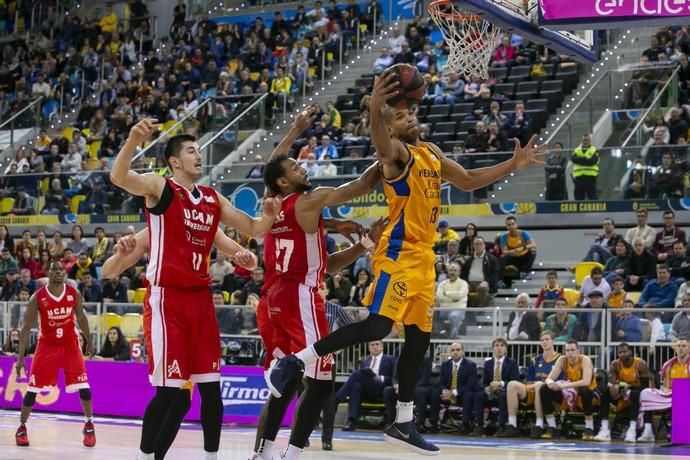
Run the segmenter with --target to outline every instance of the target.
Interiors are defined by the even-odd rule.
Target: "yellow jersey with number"
[[[387,200],[389,211],[389,223],[383,234],[384,243],[388,244],[388,257],[395,260],[403,245],[423,245],[420,249],[431,248],[436,238],[436,228],[440,215],[441,197],[441,159],[428,144],[420,142],[418,146],[406,144],[410,155],[400,174],[394,178],[384,178],[383,187]]]

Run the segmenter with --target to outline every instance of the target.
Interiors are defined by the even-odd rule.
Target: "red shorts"
[[[220,381],[220,337],[211,292],[207,288],[195,290],[180,290],[155,286],[149,286],[144,301],[144,332],[149,361],[149,378],[153,386],[173,387],[180,388],[188,380],[197,383],[213,382]]]
[[[268,369],[273,358],[283,358],[287,353],[273,345],[273,327],[270,321],[268,311],[268,295],[264,295],[260,299],[256,312],[257,327],[266,351],[266,358],[264,362],[264,370]]]
[[[78,339],[75,338],[60,344],[47,343],[39,339],[37,348],[32,361],[28,390],[37,393],[47,387],[56,387],[59,369],[62,368],[65,376],[66,393],[73,393],[81,389],[89,388],[88,380],[85,368],[84,359],[80,349]]]
[[[277,281],[273,286],[268,295],[268,313],[273,330],[271,342],[272,349],[279,349],[287,353],[295,353],[311,345],[328,334],[328,326],[323,299],[318,295],[318,290],[299,283]],[[314,364],[305,368],[305,376],[320,380],[332,380],[333,357],[330,355],[319,358]]]

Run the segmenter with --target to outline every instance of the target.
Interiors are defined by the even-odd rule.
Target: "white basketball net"
[[[430,16],[441,31],[450,51],[449,57],[445,70],[454,71],[468,79],[473,75],[477,75],[482,79],[488,78],[491,57],[497,45],[497,38],[502,30],[473,13],[457,9],[452,0],[448,1],[441,0],[432,3],[429,7]]]

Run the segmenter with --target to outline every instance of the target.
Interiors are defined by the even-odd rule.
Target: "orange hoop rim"
[[[449,5],[453,6],[453,0],[436,0],[427,7],[428,11],[431,15],[435,15],[439,17],[449,18],[455,20],[460,20],[469,21],[473,20],[478,21],[483,19],[480,15],[466,15],[454,13],[447,13],[440,11],[441,7]]]

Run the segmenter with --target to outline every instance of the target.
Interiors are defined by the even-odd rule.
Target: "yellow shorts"
[[[408,248],[405,242],[398,250],[394,243],[382,239],[372,260],[372,266],[374,273],[374,282],[361,303],[369,308],[370,313],[382,315],[405,325],[416,325],[422,332],[432,332],[434,294],[435,290],[435,256],[431,248],[420,249],[412,247]]]

